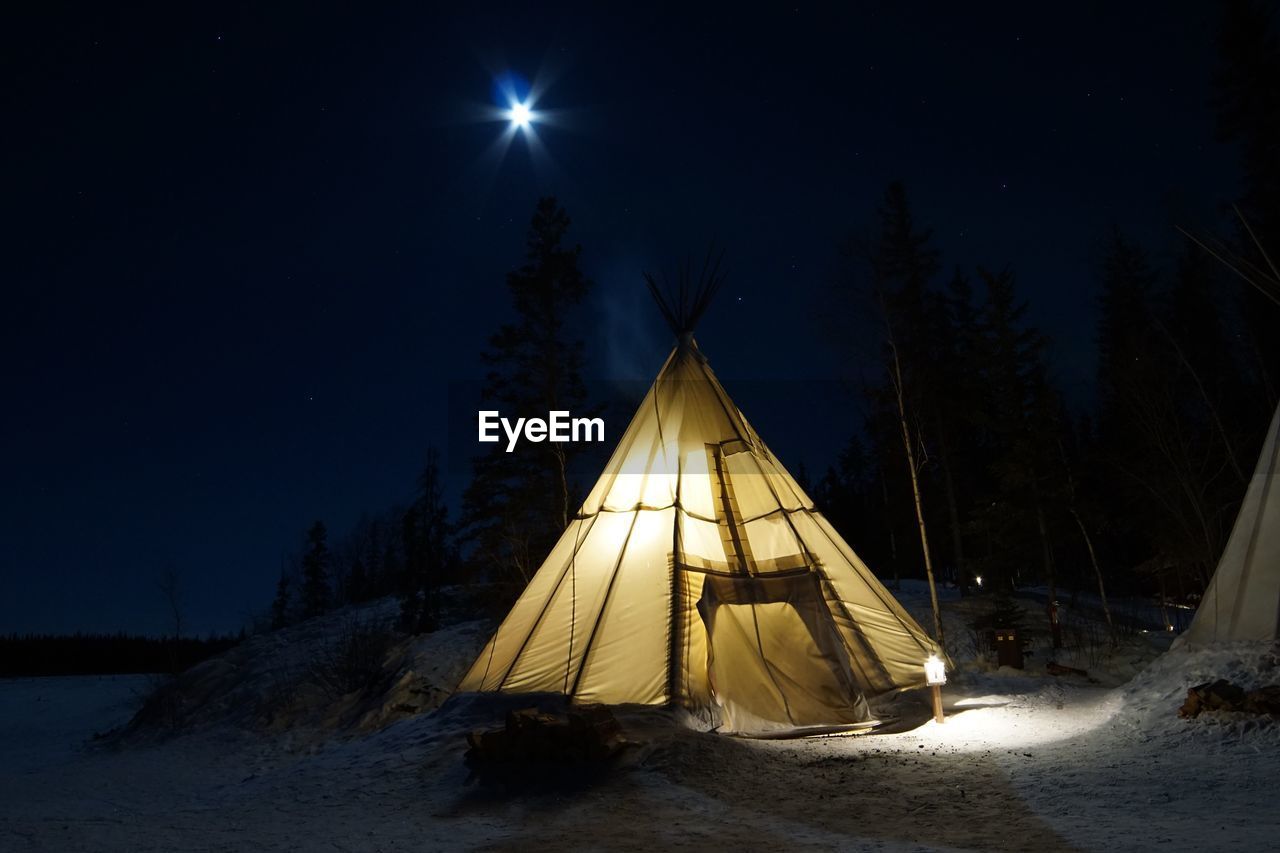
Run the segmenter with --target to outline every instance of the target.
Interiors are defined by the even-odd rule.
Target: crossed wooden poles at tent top
[[[649,273],[642,274],[649,290],[664,317],[683,345],[691,335],[699,320],[725,280],[725,275],[722,270],[723,251],[709,249],[703,261],[699,275],[695,281],[693,274],[693,260],[689,256],[677,273],[674,286],[665,274],[661,274],[661,280]]]

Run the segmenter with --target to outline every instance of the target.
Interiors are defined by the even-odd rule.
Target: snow
[[[1188,686],[1223,676],[1247,688],[1280,682],[1276,648],[1256,645],[1159,653],[1136,639],[1128,656],[1151,660],[1129,683],[1115,685],[965,664],[944,689],[947,721],[932,723],[924,695],[904,694],[878,707],[887,724],[881,733],[766,742],[699,732],[678,714],[649,708],[619,711],[625,732],[636,743],[607,777],[572,785],[532,770],[529,786],[513,792],[468,783],[463,733],[499,719],[503,708],[528,704],[520,697],[457,697],[432,712],[325,731],[256,729],[246,724],[255,715],[222,705],[176,736],[93,741],[93,734],[127,722],[148,685],[145,677],[0,680],[0,850],[139,851],[518,849],[712,849],[1035,850],[1262,849],[1272,847],[1280,828],[1271,782],[1280,752],[1280,727],[1274,719],[1218,714],[1185,721],[1175,715]],[[416,639],[403,666],[435,684],[465,666],[485,631],[470,623]],[[265,655],[305,654],[304,638],[324,629],[300,626],[291,637],[262,639],[253,654],[237,659],[243,682],[265,680]],[[233,696],[250,701],[242,686]]]

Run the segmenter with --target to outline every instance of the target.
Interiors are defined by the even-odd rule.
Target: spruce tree
[[[869,527],[868,496],[870,487],[869,464],[863,442],[856,432],[819,482],[813,496],[819,508],[831,524],[847,541],[863,543],[868,540]],[[864,551],[864,558],[870,555]]]
[[[1236,144],[1245,180],[1241,205],[1255,231],[1274,241],[1280,236],[1280,30],[1274,4],[1255,0],[1227,0],[1220,5],[1221,15],[1217,39],[1219,60],[1213,79],[1217,134],[1222,141]]]
[[[368,600],[369,573],[362,557],[356,556],[353,560],[345,582],[345,598],[348,603],[358,603]]]
[[[930,436],[925,434],[926,426],[935,420],[931,405],[931,393],[937,385],[937,353],[929,329],[929,282],[938,269],[938,251],[931,246],[931,231],[916,228],[902,183],[895,182],[890,184],[878,212],[878,232],[864,252],[870,268],[874,300],[880,309],[884,339],[883,355],[887,382],[880,387],[880,416],[897,420],[919,538],[922,561],[931,594],[935,639],[944,644],[944,631],[936,589],[935,568],[926,518],[925,481]]]
[[[286,572],[282,571],[277,583],[276,592],[271,608],[271,630],[277,630],[285,627],[289,624],[290,602],[290,580]]]
[[[438,453],[432,448],[420,477],[417,499],[405,514],[403,527],[406,565],[400,592],[402,628],[411,633],[427,633],[439,627],[440,613],[439,590],[453,555],[451,527],[440,481]]]
[[[938,484],[946,514],[953,574],[963,594],[973,588],[974,574],[965,557],[965,509],[980,481],[976,424],[983,418],[979,408],[982,395],[982,382],[975,362],[979,333],[972,288],[967,277],[957,268],[945,290],[930,294],[926,315],[931,343],[929,393],[926,408],[937,449]]]
[[[302,611],[304,618],[310,618],[321,614],[329,610],[331,595],[329,584],[329,573],[330,555],[327,543],[327,533],[325,525],[320,521],[316,521],[309,530],[307,536],[308,549],[303,558],[302,565],[303,570]]]
[[[507,275],[507,286],[517,318],[499,328],[483,358],[489,369],[482,395],[484,402],[507,417],[545,417],[549,411],[570,411],[576,416],[589,415],[583,378],[584,346],[571,321],[593,284],[579,268],[582,247],[568,243],[569,217],[553,196],[538,201],[527,235],[524,264]],[[474,554],[489,572],[513,593],[525,585],[568,523],[574,496],[570,471],[578,449],[571,444],[546,441],[540,443],[522,442],[509,454],[499,445],[474,460],[474,479],[464,495],[463,517],[468,539],[476,543]]]
[[[1049,583],[1051,597],[1055,594],[1056,577],[1050,531],[1059,514],[1059,494],[1062,487],[1057,438],[1058,399],[1049,384],[1043,355],[1047,339],[1025,321],[1026,305],[1016,297],[1014,274],[1007,269],[997,274],[981,268],[978,272],[986,291],[980,318],[981,339],[979,360],[984,392],[990,489],[988,522],[999,524],[1000,550],[989,555],[987,570],[989,588],[1010,590],[1021,568],[1042,564],[1042,579]]]
[[[1274,4],[1255,0],[1228,0],[1222,4],[1218,38],[1219,62],[1213,80],[1217,131],[1220,141],[1234,144],[1244,177],[1243,190],[1238,202],[1251,227],[1273,260],[1280,258],[1280,38]],[[1253,287],[1233,281],[1238,288],[1250,357],[1245,365],[1261,391],[1269,414],[1280,394],[1280,336],[1274,334],[1275,306]],[[1243,256],[1266,270],[1267,266],[1250,237],[1237,222],[1236,249]]]
[[[1204,405],[1208,387],[1195,381],[1200,375],[1170,326],[1176,324],[1158,298],[1157,278],[1140,249],[1118,235],[1113,238],[1104,268],[1102,312],[1099,336],[1099,449],[1115,475],[1098,499],[1125,527],[1118,529],[1122,565],[1144,564],[1163,586],[1174,585],[1194,590],[1206,584],[1225,541],[1228,493],[1239,496],[1240,474],[1232,469],[1226,443],[1217,436],[1211,408]]]

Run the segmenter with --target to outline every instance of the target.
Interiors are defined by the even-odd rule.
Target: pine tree
[[[278,630],[285,627],[289,624],[290,605],[290,580],[286,572],[282,571],[277,583],[276,592],[271,608],[271,630]]]
[[[434,449],[429,449],[425,466],[419,478],[419,492],[416,500],[405,514],[403,527],[406,566],[400,592],[402,628],[412,633],[433,632],[439,625],[439,589],[452,556],[451,527],[440,481],[438,454]]]
[[[1214,76],[1214,100],[1218,136],[1223,142],[1237,143],[1245,180],[1245,191],[1241,202],[1254,230],[1275,240],[1280,232],[1280,43],[1274,4],[1252,0],[1228,0],[1222,4],[1218,38],[1219,63]]]
[[[931,232],[916,228],[902,183],[895,182],[890,184],[877,212],[879,229],[871,244],[865,248],[865,258],[870,266],[874,300],[880,309],[885,343],[883,350],[886,380],[879,393],[882,417],[886,409],[896,416],[917,526],[923,564],[931,595],[936,640],[944,644],[943,627],[936,589],[934,564],[926,520],[923,477],[928,460],[928,439],[923,430],[934,418],[928,404],[937,381],[935,353],[929,331],[927,287],[938,268],[938,252],[930,246]]]
[[[1141,250],[1118,235],[1113,238],[1104,269],[1102,313],[1099,337],[1099,448],[1116,476],[1098,500],[1127,525],[1118,538],[1127,549],[1120,562],[1128,565],[1145,564],[1163,586],[1170,582],[1194,589],[1205,585],[1225,541],[1223,492],[1228,483],[1238,487],[1239,478],[1228,461],[1225,443],[1215,437],[1216,426],[1194,379],[1199,374],[1186,369],[1185,355],[1156,297],[1157,276],[1151,271]]]
[[[303,618],[310,618],[321,614],[329,610],[331,595],[328,578],[330,555],[326,540],[328,534],[322,521],[316,521],[307,533],[308,549],[302,560],[303,576],[302,603]]]
[[[356,556],[353,560],[345,582],[345,598],[348,603],[358,603],[368,600],[369,574],[362,557]]]
[[[1099,430],[1103,435],[1120,430],[1112,441],[1124,440],[1122,424],[1129,418],[1126,413],[1134,390],[1147,383],[1161,367],[1153,355],[1157,350],[1153,297],[1156,279],[1143,250],[1115,229],[1108,242],[1102,272],[1101,312],[1098,339]]]
[[[929,420],[926,414],[929,399],[937,384],[936,338],[930,333],[934,330],[929,284],[939,270],[939,252],[932,245],[932,231],[916,226],[903,184],[894,181],[888,187],[877,212],[878,229],[873,241],[865,250],[877,299],[882,302],[899,360],[907,406],[917,419]]]
[[[1266,424],[1267,412],[1251,400],[1256,397],[1241,378],[1244,373],[1233,351],[1225,323],[1219,294],[1225,289],[1216,278],[1220,268],[1216,261],[1197,247],[1188,245],[1178,259],[1169,300],[1169,321],[1158,323],[1158,328],[1176,360],[1175,371],[1186,380],[1185,415],[1196,422],[1209,441],[1215,443],[1223,452],[1232,472],[1242,488],[1248,480],[1246,459],[1253,455],[1248,436],[1261,440],[1261,429],[1247,430],[1243,436],[1230,425],[1254,422]]]
[[[992,587],[1011,589],[1020,567],[1040,564],[1052,601],[1056,596],[1057,574],[1051,530],[1066,513],[1058,448],[1060,403],[1048,380],[1043,355],[1047,339],[1025,321],[1026,305],[1016,297],[1014,275],[1007,269],[996,275],[980,267],[979,274],[987,290],[981,317],[986,411],[988,415],[992,503],[1004,529],[1000,538],[1002,548],[987,571],[993,580]]]
[[[848,542],[867,543],[868,503],[868,493],[870,489],[869,464],[863,442],[856,432],[851,437],[834,464],[830,466],[817,486],[814,498],[825,517]],[[860,545],[864,558],[869,556],[864,545]]]
[[[964,510],[980,479],[977,452],[977,425],[983,416],[978,408],[983,390],[976,362],[979,333],[972,288],[966,276],[957,268],[944,291],[930,294],[926,315],[931,342],[928,410],[931,430],[936,442],[940,489],[945,507],[950,537],[950,555],[955,577],[963,594],[972,588],[974,575],[965,557],[965,537]]]
[[[588,416],[583,370],[583,341],[572,333],[571,315],[582,303],[593,284],[579,269],[581,246],[567,244],[570,217],[552,196],[539,200],[527,235],[525,264],[507,275],[507,284],[517,316],[515,322],[503,325],[492,338],[484,359],[489,368],[482,399],[508,417],[544,416],[555,409]],[[474,459],[474,478],[464,497],[463,516],[468,538],[476,543],[475,555],[516,591],[530,579],[534,570],[568,524],[573,497],[569,471],[577,449],[572,444],[523,442],[509,454],[501,447]]]
[[[1219,140],[1235,144],[1244,176],[1243,194],[1238,202],[1252,229],[1273,259],[1280,257],[1280,48],[1274,4],[1252,0],[1228,0],[1222,4],[1218,40],[1219,63],[1214,78],[1214,100]],[[1244,325],[1250,352],[1247,367],[1259,386],[1269,414],[1280,393],[1280,337],[1274,334],[1275,307],[1253,287],[1235,282],[1239,289]],[[1238,253],[1265,269],[1266,265],[1250,236],[1238,232],[1235,241]]]

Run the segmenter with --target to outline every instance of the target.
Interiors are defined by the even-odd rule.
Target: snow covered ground
[[[1280,667],[1274,647],[1242,647],[1162,654],[1129,683],[1113,688],[1087,681],[966,666],[945,690],[948,719],[942,726],[930,721],[922,696],[903,695],[881,710],[901,718],[887,733],[773,741],[742,740],[696,731],[665,711],[632,711],[621,716],[627,735],[638,742],[607,777],[575,786],[537,777],[519,791],[496,791],[468,781],[463,732],[493,722],[501,709],[493,700],[461,697],[434,711],[329,739],[255,731],[231,722],[210,721],[180,736],[121,742],[93,740],[93,734],[128,721],[148,683],[140,677],[0,680],[0,851],[141,851],[531,849],[943,849],[1022,850],[1274,849],[1280,826],[1273,785],[1280,752],[1280,726],[1272,719],[1221,715],[1181,721],[1175,713],[1189,685],[1222,676],[1248,687],[1280,682]],[[451,672],[453,658],[468,655],[475,630],[468,628],[418,640],[413,654]]]

